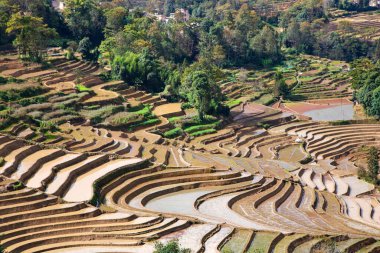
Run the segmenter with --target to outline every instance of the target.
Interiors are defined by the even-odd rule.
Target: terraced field
[[[300,66],[297,76],[297,84],[292,91],[293,100],[301,100],[324,99],[332,98],[351,97],[352,93],[349,80],[346,74],[349,68],[348,64],[344,62],[334,61],[317,57],[305,56],[304,60]]]
[[[367,12],[363,13],[360,13],[345,17],[338,18],[329,24],[329,30],[335,30],[341,34],[343,34],[346,36],[365,39],[366,40],[375,41],[380,38],[380,30],[379,13],[375,12]]]
[[[101,70],[96,64],[80,61],[70,61],[58,56],[51,58],[51,67],[45,69],[38,65],[24,66],[14,55],[0,56],[0,75],[19,79],[19,89],[37,89],[39,94],[24,92],[22,97],[2,101],[0,145],[0,156],[3,160],[0,169],[0,244],[5,252],[153,252],[155,241],[166,242],[176,238],[183,247],[195,252],[309,252],[333,245],[342,252],[380,252],[380,203],[375,187],[358,178],[355,156],[363,145],[379,146],[379,124],[367,124],[336,126],[327,123],[303,121],[292,113],[242,99],[231,110],[231,118],[222,122],[211,117],[206,125],[193,122],[194,111],[181,109],[181,103],[169,103],[158,94],[151,94],[119,81],[103,80],[99,74]],[[243,96],[234,96],[229,84],[224,84],[224,92],[236,100]],[[179,134],[168,137],[168,130]],[[132,123],[123,121],[123,117],[131,119]],[[189,125],[179,125],[186,120]],[[28,120],[21,123],[20,118]]]

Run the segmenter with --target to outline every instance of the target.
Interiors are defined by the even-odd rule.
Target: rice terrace
[[[0,253],[39,252],[224,253],[380,253],[380,7],[377,1],[257,0],[176,1],[172,0],[80,0],[0,0]]]

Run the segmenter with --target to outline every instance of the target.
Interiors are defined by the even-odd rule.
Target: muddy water
[[[303,114],[310,117],[314,120],[319,121],[325,121],[346,120],[350,120],[354,119],[354,108],[353,104],[349,104],[347,105],[342,105],[336,106],[329,108],[315,110],[311,110],[304,113]]]
[[[303,151],[301,145],[289,145],[291,146],[287,146],[284,148],[279,150],[279,160],[291,162],[297,162],[303,159],[306,155]]]

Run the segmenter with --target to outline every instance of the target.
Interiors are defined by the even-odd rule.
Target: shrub
[[[192,251],[189,249],[181,248],[178,242],[179,241],[173,240],[165,244],[164,244],[161,242],[156,242],[155,245],[155,249],[153,253],[189,253]]]
[[[183,132],[182,129],[177,127],[178,128],[175,128],[165,132],[164,135],[165,138],[174,138],[179,136],[182,135]]]
[[[351,121],[347,120],[339,120],[337,121],[331,121],[330,124],[335,126],[340,125],[350,125],[351,123]]]
[[[181,109],[184,110],[193,108],[192,104],[190,102],[186,102],[181,104]]]
[[[23,98],[26,98],[36,96],[45,93],[48,89],[45,87],[34,84],[30,84],[16,85],[13,83],[9,84],[8,84],[0,86],[1,87],[0,94],[0,99],[7,102],[19,100]]]
[[[307,156],[300,161],[301,164],[306,164],[312,161],[314,159],[310,156],[312,155],[309,155]]]
[[[58,130],[57,129],[57,127],[55,123],[51,121],[43,121],[37,120],[38,124],[39,122],[39,127],[41,132],[54,131]]]
[[[29,98],[22,99],[17,103],[23,106],[27,106],[33,104],[39,104],[47,102],[47,97],[45,95],[41,95],[43,96],[40,96]]]
[[[271,126],[271,125],[266,123],[260,122],[256,124],[258,125],[257,126],[265,129],[269,129]]]
[[[19,190],[23,188],[24,188],[24,186],[22,182],[18,181],[19,182],[15,182],[12,186],[12,187],[14,191]]]

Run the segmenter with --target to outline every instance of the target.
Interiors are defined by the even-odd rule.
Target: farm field
[[[176,238],[181,246],[195,252],[309,252],[332,242],[341,252],[380,252],[380,201],[375,186],[358,177],[358,164],[366,164],[366,146],[380,147],[380,125],[373,122],[353,122],[340,126],[324,120],[305,119],[307,112],[351,105],[352,94],[346,77],[347,63],[308,56],[293,60],[281,67],[291,90],[291,97],[276,104],[269,90],[274,84],[273,71],[228,70],[228,79],[219,82],[231,111],[227,120],[208,115],[201,122],[193,108],[184,108],[180,102],[169,102],[159,94],[154,94],[116,80],[105,80],[100,74],[100,66],[81,60],[68,60],[58,54],[49,58],[51,65],[47,68],[37,64],[24,66],[13,54],[3,54],[0,58],[0,75],[9,81],[0,87],[0,155],[2,162],[0,169],[0,244],[4,252],[153,252],[157,241],[165,243]]]

